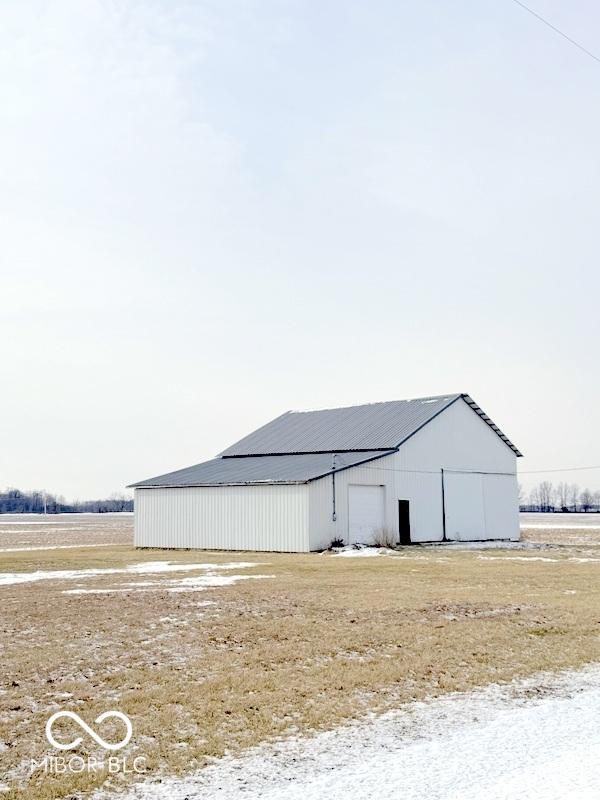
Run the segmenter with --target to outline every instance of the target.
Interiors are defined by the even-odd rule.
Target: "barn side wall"
[[[310,483],[310,550],[326,548],[335,537],[348,542],[348,485],[353,484],[384,486],[385,527],[395,537],[398,531],[398,499],[406,499],[410,501],[411,537],[413,542],[442,541],[443,535],[441,469],[493,473],[508,473],[512,475],[473,478],[469,487],[459,477],[450,489],[452,496],[446,498],[446,506],[451,505],[453,516],[448,522],[454,527],[446,532],[449,539],[519,539],[518,500],[515,454],[479,416],[461,399],[440,414],[406,442],[397,453],[336,474],[336,521],[332,521],[332,480],[329,476]]]
[[[262,486],[238,486],[135,489],[135,529],[134,542],[137,547],[183,548],[299,552],[306,552],[309,548],[308,524],[309,512],[307,485],[268,485]]]

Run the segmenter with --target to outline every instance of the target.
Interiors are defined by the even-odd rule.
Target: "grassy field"
[[[292,733],[326,729],[371,710],[379,712],[410,700],[500,682],[539,671],[575,667],[600,658],[600,532],[589,535],[583,544],[566,544],[553,528],[550,544],[534,549],[455,550],[437,547],[403,549],[394,555],[369,558],[310,555],[136,551],[131,545],[131,517],[73,521],[82,528],[74,540],[72,531],[45,531],[0,525],[0,786],[4,797],[26,800],[71,797],[102,784],[117,789],[133,777],[122,774],[51,775],[31,770],[30,760],[54,754],[43,733],[48,715],[69,708],[90,723],[106,709],[117,709],[130,716],[135,733],[122,755],[145,755],[148,777],[194,771],[217,756]],[[76,753],[102,755],[98,747],[86,736]],[[18,550],[22,547],[47,547],[51,541],[65,549]],[[64,548],[75,541],[96,546]],[[101,731],[110,739],[109,723]],[[538,530],[530,538],[544,539]]]

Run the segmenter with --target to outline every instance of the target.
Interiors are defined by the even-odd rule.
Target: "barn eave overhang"
[[[254,486],[277,485],[302,485],[308,483],[310,479],[304,480],[271,480],[239,482],[201,482],[183,483],[161,484],[131,484],[125,488],[142,489],[179,488],[183,488],[233,486]]]

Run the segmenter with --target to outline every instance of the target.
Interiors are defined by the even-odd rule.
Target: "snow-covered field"
[[[596,513],[534,513],[524,512],[520,514],[520,520],[521,528],[531,528],[552,530],[555,529],[589,529],[593,528],[600,529],[600,514]]]
[[[0,514],[0,547],[3,553],[15,549],[35,549],[43,547],[109,545],[116,544],[132,545],[133,537],[133,513],[39,515],[33,514]]]
[[[600,545],[600,513],[520,513],[521,541],[532,543],[562,545]]]
[[[193,778],[141,785],[127,795],[127,800],[289,800],[544,800],[597,800],[600,796],[600,772],[597,765],[600,752],[600,667],[592,666],[580,671],[554,675],[542,674],[501,687],[494,685],[473,693],[449,695],[427,702],[414,703],[402,709],[307,739],[292,739],[279,744],[260,747],[241,758],[224,758]]]
[[[113,547],[118,545],[120,543],[114,542],[106,542],[108,543],[85,544],[57,545],[26,546],[6,548],[0,548],[0,553],[8,553],[53,550],[94,547]]]

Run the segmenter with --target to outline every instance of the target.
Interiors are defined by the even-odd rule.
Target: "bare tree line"
[[[524,488],[519,484],[519,503],[521,511],[558,512],[600,512],[600,490],[591,491],[588,487],[581,489],[578,484],[574,483],[561,482],[555,485],[550,481],[542,481],[531,489],[527,497]]]
[[[107,499],[67,502],[63,497],[40,491],[25,492],[18,489],[10,488],[0,494],[0,513],[45,513],[49,514],[64,513],[100,513],[133,511],[133,500],[121,495],[113,495]]]

